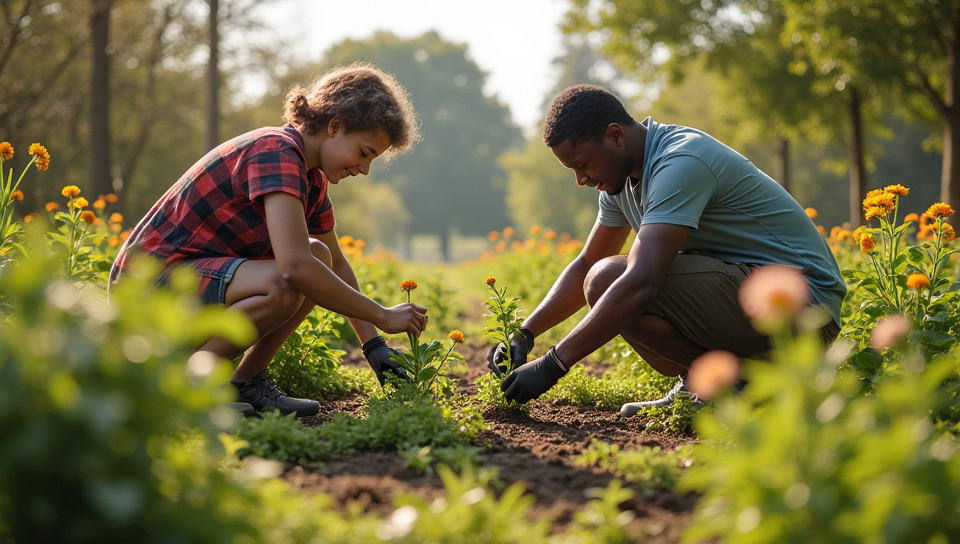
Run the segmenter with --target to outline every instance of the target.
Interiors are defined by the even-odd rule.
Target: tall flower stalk
[[[486,277],[485,282],[493,293],[483,304],[490,312],[483,315],[486,323],[483,333],[485,337],[495,345],[501,343],[509,347],[513,336],[521,333],[522,319],[519,315],[518,301],[520,297],[507,298],[507,286],[500,289],[496,288],[496,277]],[[507,375],[515,369],[510,348],[506,350],[506,371],[503,375]]]
[[[22,225],[13,220],[14,204],[23,200],[24,194],[19,188],[24,176],[31,166],[35,165],[39,171],[46,171],[50,162],[50,156],[46,148],[37,142],[28,147],[28,153],[31,157],[30,161],[26,164],[15,182],[13,178],[13,168],[9,169],[4,176],[3,162],[11,160],[14,156],[14,147],[8,142],[3,140],[0,144],[0,260],[13,247],[16,238],[22,229]]]

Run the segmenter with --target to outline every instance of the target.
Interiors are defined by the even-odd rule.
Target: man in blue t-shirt
[[[501,382],[507,399],[525,402],[546,392],[576,363],[619,334],[656,370],[668,376],[683,376],[693,360],[709,350],[727,350],[741,357],[759,356],[769,350],[769,339],[754,329],[738,303],[739,287],[755,267],[778,263],[799,270],[810,287],[810,304],[822,306],[832,318],[820,331],[825,341],[832,341],[839,332],[840,308],[846,289],[834,255],[801,206],[778,184],[741,155],[705,133],[688,127],[661,124],[647,117],[642,123],[632,118],[614,95],[598,86],[580,85],[567,88],[553,102],[544,124],[544,141],[563,165],[573,170],[578,184],[600,191],[598,217],[581,253],[564,270],[542,302],[525,321],[509,347],[515,370]],[[567,336],[540,358],[525,364],[535,337],[576,313],[585,303],[590,305],[590,312]],[[489,353],[490,367],[499,373],[508,348],[501,344]],[[627,255],[619,254],[631,231],[638,233]],[[682,378],[663,402],[668,402],[684,388]],[[642,403],[625,404],[622,414],[633,414]]]

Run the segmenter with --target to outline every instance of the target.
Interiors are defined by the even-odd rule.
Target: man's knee
[[[617,255],[602,259],[593,265],[588,272],[585,278],[583,286],[584,294],[588,305],[592,307],[616,279],[620,277],[626,269],[627,261],[627,255]]]
[[[310,249],[312,254],[329,268],[332,267],[332,255],[329,249],[325,243],[315,238],[310,238]]]

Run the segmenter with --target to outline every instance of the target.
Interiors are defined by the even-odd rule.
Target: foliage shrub
[[[216,333],[236,339],[236,331],[253,332],[247,321],[221,309],[201,307],[175,290],[146,291],[149,282],[134,278],[117,288],[108,304],[101,288],[58,279],[63,264],[46,256],[39,234],[26,241],[33,255],[5,265],[0,280],[0,426],[3,430],[3,446],[0,450],[0,541],[27,542],[234,542],[234,535],[255,533],[241,512],[254,496],[228,478],[216,465],[224,450],[215,437],[233,424],[233,414],[218,406],[230,398],[226,387],[229,369],[213,360],[190,357],[194,344],[206,335]],[[174,279],[177,288],[193,290],[192,283]]]
[[[825,353],[816,337],[804,336],[776,350],[774,364],[755,364],[744,369],[750,383],[739,396],[718,400],[713,410],[701,413],[696,424],[703,442],[695,449],[698,465],[685,477],[684,488],[702,493],[694,523],[684,537],[692,543],[715,539],[724,542],[952,542],[960,538],[960,458],[956,436],[941,431],[931,420],[931,410],[950,401],[942,384],[958,378],[960,363],[955,356],[942,356],[927,362],[916,351],[898,353],[899,371],[879,377],[866,392],[861,374],[840,366],[855,348],[841,342]]]
[[[651,496],[662,490],[673,490],[680,479],[684,469],[690,467],[693,462],[691,447],[684,447],[674,451],[665,451],[658,447],[646,447],[636,450],[625,450],[614,444],[610,444],[594,438],[585,451],[578,456],[575,462],[577,466],[594,466],[613,474],[639,486],[644,496]]]

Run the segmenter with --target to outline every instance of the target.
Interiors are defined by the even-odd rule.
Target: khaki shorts
[[[658,316],[673,324],[686,338],[708,350],[726,350],[742,357],[759,356],[770,350],[770,339],[755,330],[739,304],[738,295],[740,285],[751,274],[751,268],[744,264],[724,262],[707,256],[691,254],[679,254],[675,259],[656,297],[643,312]],[[834,341],[840,329],[832,321],[820,331],[825,342]]]

